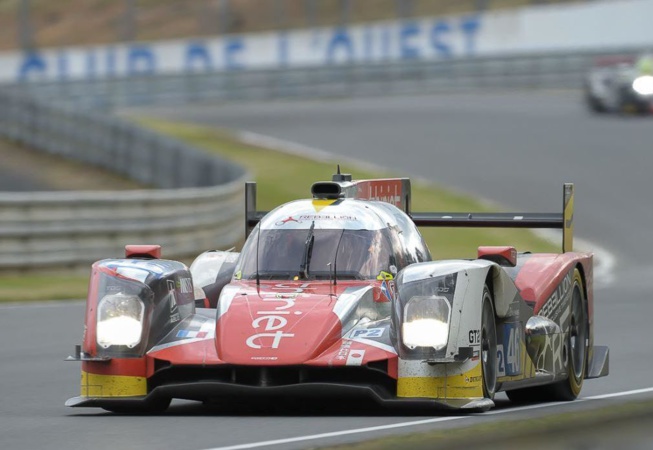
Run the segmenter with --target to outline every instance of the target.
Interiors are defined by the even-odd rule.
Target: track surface
[[[653,166],[651,121],[639,118],[591,117],[584,112],[575,93],[514,93],[510,94],[462,95],[235,106],[162,109],[148,114],[262,133],[366,160],[406,173],[421,176],[497,201],[516,210],[560,210],[561,183],[572,180],[577,185],[576,234],[608,249],[616,255],[615,283],[602,282],[595,290],[596,341],[611,345],[611,376],[585,383],[583,398],[653,386],[650,373],[653,350],[649,333],[653,304],[650,300],[652,265],[649,255],[653,242],[650,232],[653,214],[650,202],[653,186],[649,173]],[[63,401],[78,392],[79,365],[60,361],[82,337],[83,306],[79,304],[55,305],[34,308],[0,306],[0,333],[5,344],[0,349],[0,447],[17,449],[56,448],[204,449],[231,446],[255,448],[244,444],[424,420],[433,417],[379,415],[372,410],[350,414],[265,411],[252,414],[216,411],[209,414],[192,404],[177,403],[162,417],[115,416],[92,410],[74,410],[63,407]],[[621,397],[515,410],[500,400],[498,409],[489,414],[445,418],[409,427],[346,435],[332,435],[313,440],[266,445],[271,448],[300,448],[367,439],[377,436],[459,426],[508,418],[526,418],[623,401]],[[651,396],[652,392],[642,392],[628,398]]]

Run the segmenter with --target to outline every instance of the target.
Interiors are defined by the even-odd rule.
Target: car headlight
[[[449,321],[451,308],[447,299],[441,296],[418,296],[410,299],[407,303],[404,309],[404,322],[402,326],[402,338],[404,345],[411,349],[418,347],[431,347],[436,350],[440,350],[446,347],[448,341],[449,329]]]
[[[143,301],[137,296],[119,293],[107,295],[101,299],[98,305],[97,322],[96,332],[98,345],[106,349],[111,346],[125,346],[132,348],[139,344],[142,338],[143,324],[143,320],[145,308]]]
[[[653,95],[653,76],[640,76],[633,81],[632,87],[634,91],[641,95]]]

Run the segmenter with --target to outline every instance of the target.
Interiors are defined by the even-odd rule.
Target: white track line
[[[442,417],[417,421],[405,422],[387,425],[378,426],[332,432],[291,438],[273,440],[260,442],[207,449],[208,450],[231,450],[248,449],[266,446],[286,444],[296,442],[332,437],[369,432],[414,426],[439,422],[449,421],[467,418],[466,416],[457,416],[453,417]]]
[[[634,395],[644,393],[653,392],[653,387],[600,395],[580,398],[575,402],[560,402],[539,404],[487,412],[472,416],[441,417],[416,421],[404,422],[386,425],[346,430],[274,440],[265,441],[206,449],[204,450],[240,450],[293,443],[312,440],[385,430],[410,427],[420,425],[463,419],[467,419],[473,417],[481,417],[489,415],[497,415],[535,409],[566,405],[572,405],[580,401],[600,400],[604,399]]]
[[[634,390],[615,393],[599,395],[595,396],[586,397],[582,398],[585,400],[598,400],[619,397],[626,396],[635,395],[643,393],[653,392],[653,387],[649,387],[651,388],[646,388]]]

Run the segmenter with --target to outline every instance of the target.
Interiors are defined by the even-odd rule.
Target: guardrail
[[[588,69],[599,55],[636,55],[643,50],[638,48],[568,52],[554,52],[454,59],[433,61],[406,61],[386,63],[339,65],[297,68],[197,73],[105,79],[19,84],[12,86],[17,90],[24,89],[38,93],[40,98],[59,100],[63,99],[78,106],[105,109],[158,104],[191,103],[217,101],[262,101],[270,99],[369,96],[411,93],[430,93],[478,89],[513,88],[581,88]]]
[[[121,256],[125,244],[142,242],[162,244],[165,257],[181,257],[195,255],[203,250],[229,247],[244,239],[243,215],[244,184],[248,176],[242,167],[140,128],[114,117],[55,104],[45,104],[28,95],[20,95],[0,90],[0,134],[21,145],[97,165],[159,189],[146,189],[137,191],[0,193],[0,269],[24,269],[48,266],[80,266],[101,258]]]
[[[549,53],[432,61],[261,70],[96,80],[20,84],[0,93],[0,134],[29,147],[95,164],[164,190],[107,193],[31,194],[0,194],[0,268],[23,268],[41,265],[74,265],[122,253],[122,245],[131,242],[163,243],[166,254],[175,257],[194,254],[202,250],[230,245],[243,238],[242,216],[244,172],[241,168],[115,118],[92,111],[141,105],[217,101],[257,101],[281,98],[343,97],[505,88],[579,88],[589,67],[597,56],[638,54],[641,50],[631,48],[568,53]]]

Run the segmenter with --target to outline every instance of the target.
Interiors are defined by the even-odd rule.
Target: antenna
[[[345,230],[343,229],[339,238],[335,253],[335,257],[333,265],[333,286],[337,285],[337,265],[338,253],[342,238],[343,235]]]
[[[341,165],[337,164],[337,174],[340,175],[341,173],[340,166]]]
[[[330,294],[333,295],[333,285],[332,281],[333,277],[332,264],[330,261],[327,265],[329,269],[329,273],[330,289]]]
[[[260,225],[257,226],[258,230],[256,246],[256,283],[257,287],[260,286],[259,264],[259,256],[260,240],[260,236],[261,232]]]

